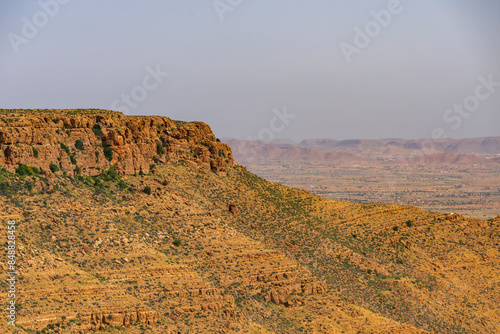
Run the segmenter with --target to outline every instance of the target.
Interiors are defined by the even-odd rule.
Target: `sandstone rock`
[[[106,326],[121,327],[127,327],[138,322],[148,325],[151,325],[157,322],[160,316],[158,312],[141,308],[131,310],[127,309],[121,309],[93,310],[89,313],[83,314],[81,316],[82,325],[87,328],[103,330]]]
[[[234,203],[230,203],[229,205],[228,203],[228,211],[234,215],[237,216],[239,215],[239,211]]]
[[[76,175],[77,167],[82,175],[96,175],[113,165],[120,174],[148,173],[153,172],[155,164],[170,161],[185,161],[199,168],[210,169],[218,173],[236,164],[233,159],[231,150],[227,145],[217,141],[209,126],[201,122],[176,122],[164,117],[149,117],[127,116],[117,112],[101,110],[83,110],[78,112],[66,110],[31,110],[28,115],[25,110],[10,111],[0,122],[0,164],[12,172],[21,163],[41,169],[45,173],[51,174],[49,164],[54,163],[72,175]],[[75,148],[77,139],[83,143],[83,150]],[[73,160],[62,147],[61,143],[68,147]],[[56,118],[60,119],[57,123],[51,120]]]
[[[275,290],[270,290],[272,291],[268,292],[269,298],[270,301],[275,304],[278,305],[284,304],[286,301],[284,297],[280,293]]]

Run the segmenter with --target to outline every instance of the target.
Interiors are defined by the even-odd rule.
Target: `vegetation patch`
[[[75,146],[78,150],[83,151],[84,147],[83,141],[81,140],[76,140],[75,142]]]
[[[38,168],[34,167],[30,167],[24,164],[20,164],[19,166],[15,171],[16,175],[23,176],[28,176],[39,175],[40,172]]]
[[[165,151],[162,143],[161,142],[157,142],[156,145],[157,150],[157,154],[161,156],[161,155],[165,154]]]
[[[97,136],[100,137],[102,137],[102,132],[101,128],[99,124],[95,124],[92,128],[93,133]]]
[[[58,165],[52,162],[51,162],[49,166],[50,169],[52,173],[55,173],[59,171],[60,169]]]
[[[107,145],[108,144],[103,143],[103,152],[105,157],[108,161],[112,161],[113,157],[113,152],[112,148]]]

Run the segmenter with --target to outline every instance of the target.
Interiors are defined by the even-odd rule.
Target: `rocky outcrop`
[[[230,148],[217,139],[207,124],[200,122],[189,122],[174,121],[165,117],[135,116],[127,116],[117,112],[100,110],[0,110],[0,164],[12,172],[21,164],[38,168],[42,173],[51,174],[58,169],[71,175],[96,175],[114,165],[116,170],[122,174],[146,173],[154,172],[154,166],[169,161],[185,161],[194,166],[219,172],[224,172],[226,167],[235,165]]]
[[[228,211],[236,216],[240,215],[239,214],[239,211],[237,207],[234,203],[229,203],[228,206]]]
[[[95,310],[88,314],[81,315],[81,321],[84,328],[95,330],[102,330],[106,328],[106,326],[121,327],[127,327],[136,323],[137,322],[147,325],[152,325],[158,321],[160,317],[159,313],[157,311],[142,309],[128,310],[117,309],[113,310]]]
[[[328,291],[325,282],[313,282],[311,283],[307,283],[297,284],[275,288],[267,292],[267,294],[264,299],[267,302],[271,302],[277,305],[283,305],[286,307],[291,307],[303,305],[303,297],[291,294],[301,294],[305,295],[320,294],[324,294]]]

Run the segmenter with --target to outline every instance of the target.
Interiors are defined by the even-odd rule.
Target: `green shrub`
[[[181,240],[177,238],[177,239],[174,240],[173,243],[176,247],[179,247],[182,243],[182,241]]]
[[[2,181],[4,182],[0,182],[0,194],[4,195],[5,196],[10,197],[12,196],[12,192],[13,190],[10,183],[6,181]]]
[[[165,152],[163,145],[162,144],[162,143],[157,142],[156,145],[158,155],[160,155],[160,156],[166,153]]]
[[[54,173],[58,171],[59,171],[59,166],[57,164],[51,163],[50,163],[49,167],[52,172]]]
[[[76,165],[77,163],[77,162],[76,158],[72,155],[70,155],[70,159],[72,163],[72,164]]]
[[[83,142],[80,140],[76,140],[75,142],[75,146],[78,150],[83,151]]]
[[[151,195],[152,191],[150,186],[146,186],[143,190],[144,193],[148,195]]]
[[[120,175],[116,172],[115,167],[113,164],[108,170],[102,172],[99,176],[103,181],[121,180],[119,179],[121,179]]]
[[[28,175],[27,170],[27,166],[25,164],[21,164],[18,166],[19,167],[15,169],[15,173],[20,176],[23,176]]]
[[[109,147],[105,145],[103,148],[104,155],[105,157],[108,161],[112,161],[113,157],[113,152],[112,148]]]
[[[33,190],[33,186],[34,186],[33,182],[29,181],[26,181],[23,186],[24,188],[30,192]]]
[[[406,224],[408,227],[412,227],[412,225],[413,225],[411,220],[408,220],[406,223]]]
[[[38,168],[32,167],[30,167],[24,164],[20,164],[18,167],[17,169],[16,167],[15,173],[20,176],[33,175],[38,175],[39,173],[39,172]]]
[[[100,137],[102,136],[102,132],[101,128],[99,124],[95,124],[92,129],[92,131],[93,131],[95,135]]]
[[[20,176],[23,176],[28,175],[28,167],[24,164],[20,164],[18,168],[16,168],[15,173]]]
[[[39,154],[37,149],[33,147],[32,150],[33,150],[33,154],[35,158],[38,158]]]
[[[176,125],[179,128],[183,128],[184,126],[187,122],[183,121],[173,120],[173,121]]]
[[[63,150],[65,150],[68,155],[72,155],[71,154],[69,147],[67,146],[63,143],[60,144],[60,145]]]

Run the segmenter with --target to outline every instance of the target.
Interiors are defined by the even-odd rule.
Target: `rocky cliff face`
[[[218,141],[207,124],[200,122],[190,123],[172,120],[165,117],[127,116],[117,112],[100,110],[0,110],[0,164],[11,172],[21,164],[40,169],[42,173],[49,174],[58,169],[69,174],[96,175],[114,165],[116,170],[121,174],[147,173],[154,172],[155,165],[165,163],[170,160],[178,161],[183,160],[190,164],[223,173],[226,167],[235,165],[230,147]]]

